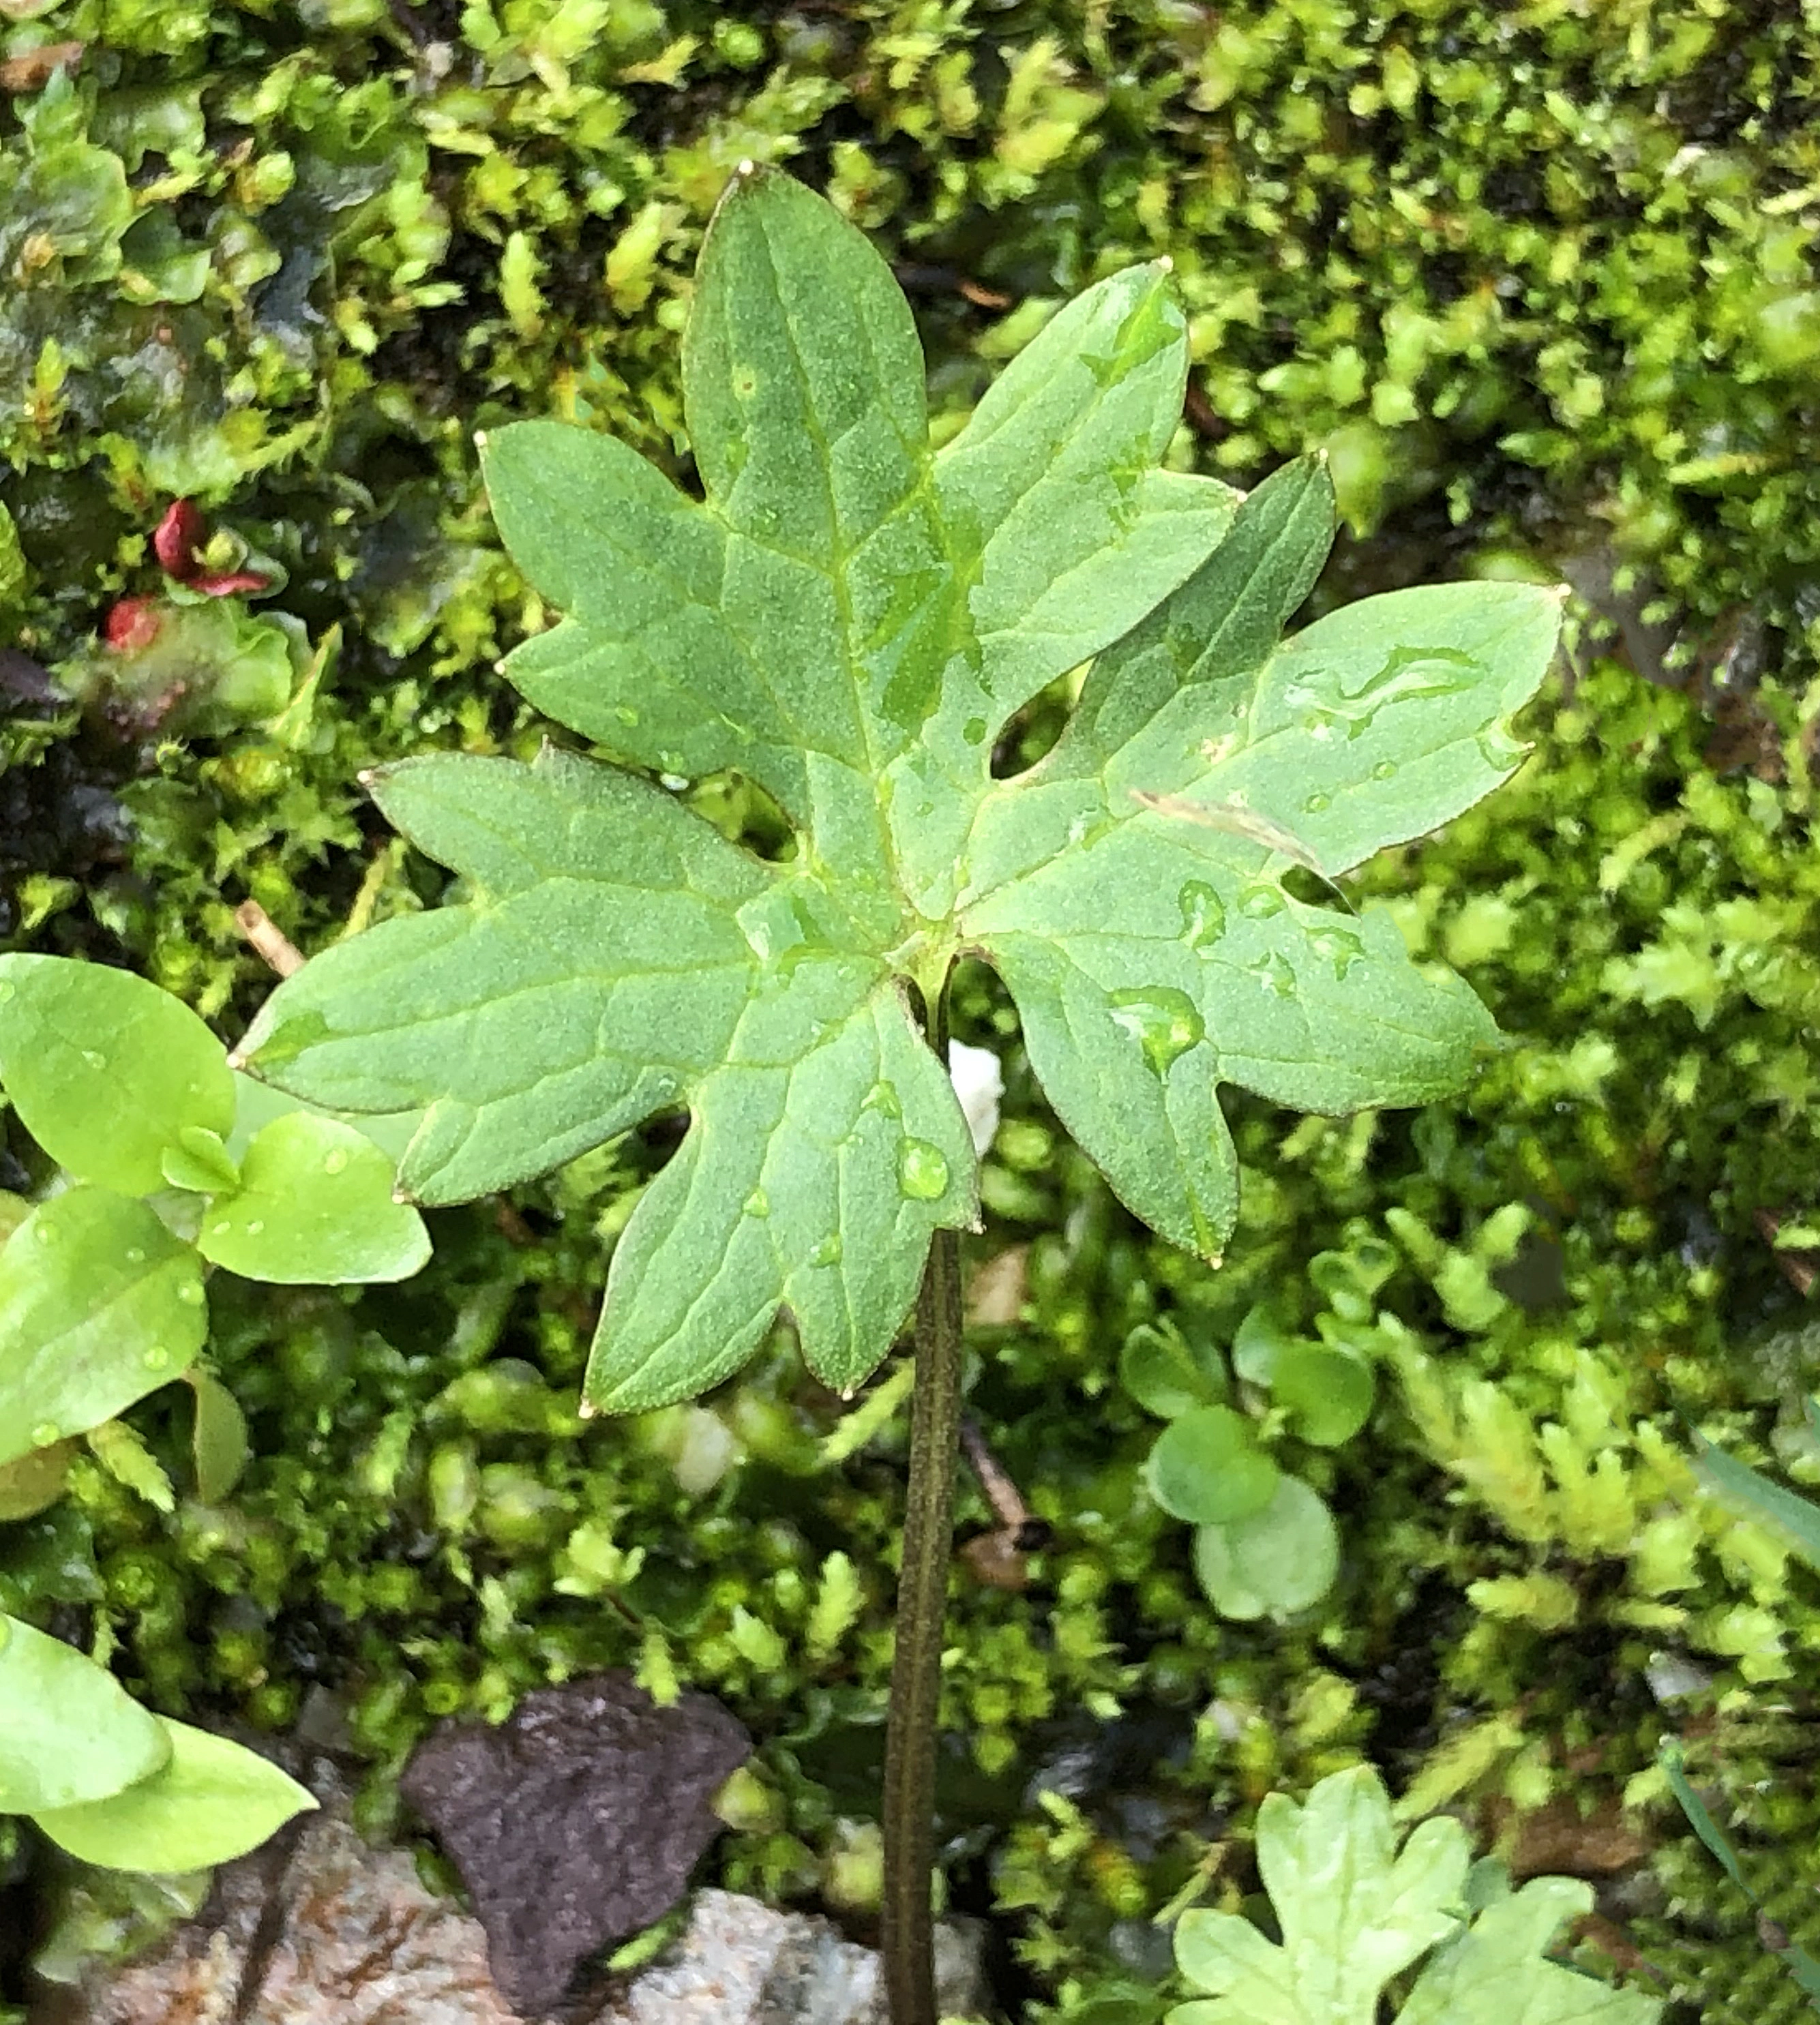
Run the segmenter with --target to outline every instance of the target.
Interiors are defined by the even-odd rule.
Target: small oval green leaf
[[[1158,1438],[1148,1461],[1148,1476],[1152,1494],[1164,1511],[1191,1523],[1219,1523],[1243,1517],[1267,1505],[1280,1477],[1277,1465],[1258,1445],[1251,1421],[1227,1406],[1213,1406],[1197,1408],[1173,1420]]]
[[[205,1297],[196,1252],[173,1236],[147,1206],[103,1188],[79,1185],[39,1206],[0,1251],[0,1463],[97,1427],[184,1372],[200,1348],[207,1329]]]
[[[1120,1378],[1124,1389],[1145,1410],[1171,1420],[1199,1406],[1222,1403],[1227,1392],[1223,1365],[1215,1353],[1200,1356],[1172,1324],[1167,1321],[1139,1324],[1127,1336],[1120,1354]]]
[[[353,1127],[301,1111],[278,1117],[257,1134],[246,1150],[239,1191],[216,1199],[204,1217],[197,1247],[204,1256],[246,1277],[281,1284],[337,1284],[404,1279],[420,1269],[430,1255],[428,1236],[416,1211],[393,1200],[394,1168],[385,1154]]]
[[[1317,1446],[1334,1447],[1359,1432],[1370,1417],[1376,1391],[1372,1367],[1354,1353],[1335,1346],[1299,1340],[1286,1345],[1277,1362],[1270,1386],[1273,1398],[1288,1411],[1293,1433]]]
[[[187,1375],[196,1401],[192,1442],[197,1497],[205,1504],[217,1503],[231,1494],[245,1467],[250,1452],[246,1418],[232,1393],[211,1372],[197,1367]]]
[[[61,957],[13,954],[0,956],[0,1079],[28,1130],[46,1153],[78,1178],[135,1196],[153,1193],[165,1185],[161,1156],[189,1125],[224,1134],[233,1123],[234,1099],[223,1047],[200,1018],[178,999],[131,972]]]
[[[221,1135],[200,1126],[185,1126],[174,1145],[165,1148],[160,1157],[160,1168],[164,1181],[173,1187],[197,1193],[209,1193],[237,1188],[240,1179],[238,1167],[227,1152]]]
[[[1206,1593],[1222,1615],[1241,1621],[1287,1617],[1314,1604],[1330,1589],[1339,1569],[1339,1540],[1331,1513],[1321,1498],[1300,1479],[1280,1476],[1271,1498],[1262,1509],[1225,1523],[1203,1524],[1197,1531],[1195,1545],[1196,1571]]]
[[[259,1846],[287,1821],[318,1804],[307,1791],[266,1759],[230,1740],[159,1717],[170,1753],[163,1766],[126,1788],[86,1803],[35,1812],[35,1825],[61,1847],[83,1861],[112,1869],[160,1872],[191,1872],[231,1860]]]
[[[112,1676],[77,1649],[9,1616],[0,1615],[0,1814],[27,1813],[98,1800],[155,1772],[171,1755],[171,1741],[156,1718],[133,1701]]]

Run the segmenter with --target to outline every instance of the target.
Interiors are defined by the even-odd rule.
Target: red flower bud
[[[208,530],[201,514],[191,501],[178,499],[166,511],[153,537],[156,557],[166,573],[179,581],[188,582],[197,574],[200,552],[208,538]]]

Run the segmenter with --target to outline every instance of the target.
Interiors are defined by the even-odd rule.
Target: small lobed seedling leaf
[[[1591,1907],[1592,1888],[1573,1879],[1534,1878],[1517,1893],[1471,1867],[1465,1829],[1449,1817],[1424,1821],[1399,1845],[1386,1793],[1375,1770],[1362,1766],[1321,1780],[1300,1806],[1280,1794],[1267,1797],[1257,1817],[1257,1860],[1282,1937],[1274,1943],[1238,1915],[1196,1909],[1183,1913],[1175,1940],[1180,1971],[1205,1996],[1173,2008],[1167,2025],[1376,2025],[1388,1985],[1432,1950],[1397,2016],[1403,2025],[1655,2025],[1662,2005],[1635,1992],[1612,1990],[1543,1956],[1565,1922]]]
[[[1381,847],[1429,831],[1498,784],[1523,755],[1505,728],[1553,653],[1559,601],[1530,585],[1456,584],[1373,597],[1282,640],[1333,540],[1333,491],[1318,459],[1291,465],[1250,495],[1160,467],[1182,412],[1187,333],[1158,264],[1113,274],[1054,317],[939,454],[928,440],[922,360],[903,296],[861,233],[787,177],[761,170],[734,180],[707,235],[683,348],[684,407],[705,498],[692,500],[619,441],[543,421],[513,424],[481,444],[488,494],[506,548],[561,622],[515,649],[505,671],[525,697],[620,763],[546,751],[535,764],[449,754],[403,762],[371,783],[389,819],[466,885],[461,904],[383,924],[333,946],[276,990],[242,1051],[254,1073],[337,1112],[421,1113],[399,1173],[416,1200],[456,1201],[542,1173],[660,1110],[686,1108],[689,1130],[618,1240],[584,1390],[591,1407],[645,1409],[705,1389],[737,1370],[787,1308],[812,1369],[847,1390],[881,1361],[912,1302],[932,1233],[976,1218],[976,1158],[947,1077],[919,1030],[959,955],[984,955],[1010,988],[1031,1061],[1061,1119],[1134,1211],[1178,1244],[1216,1259],[1236,1215],[1237,1161],[1216,1096],[1223,1081],[1306,1109],[1425,1101],[1456,1086],[1491,1022],[1459,980],[1417,968],[1390,919],[1301,900],[1282,884],[1292,866],[1338,877]],[[730,843],[675,796],[631,770],[674,780],[735,769],[773,796],[795,831],[795,855],[770,864]],[[1078,708],[1057,747],[1024,775],[995,779],[991,755],[1009,720],[1049,682],[1091,662]]]

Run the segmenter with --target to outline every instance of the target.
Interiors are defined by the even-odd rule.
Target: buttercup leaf
[[[736,179],[708,233],[683,352],[686,417],[706,498],[692,501],[620,443],[542,421],[512,425],[481,447],[493,510],[513,557],[562,618],[514,652],[506,673],[535,705],[632,767],[673,777],[737,769],[773,795],[798,833],[796,856],[770,865],[729,843],[678,798],[622,768],[550,749],[534,765],[447,754],[384,770],[373,792],[395,825],[465,882],[460,905],[389,922],[328,950],[276,991],[241,1050],[251,1072],[338,1112],[420,1112],[399,1180],[421,1202],[458,1200],[541,1173],[661,1110],[687,1110],[688,1133],[618,1240],[585,1395],[593,1406],[634,1409],[687,1395],[732,1373],[785,1308],[818,1375],[851,1387],[881,1360],[912,1301],[932,1232],[975,1217],[976,1160],[950,1087],[919,1029],[957,956],[985,953],[1017,998],[1029,1055],[1059,1113],[1131,1207],[1178,1242],[1216,1256],[1234,1216],[1237,1166],[1216,1097],[1224,1080],[1307,1108],[1424,1101],[1458,1083],[1491,1023],[1462,984],[1417,971],[1389,921],[1292,897],[1280,874],[1297,864],[1333,878],[1378,847],[1432,829],[1498,781],[1520,755],[1502,727],[1546,667],[1558,608],[1532,587],[1462,585],[1373,600],[1281,641],[1331,542],[1332,490],[1318,463],[1293,466],[1252,495],[1160,468],[1182,413],[1186,334],[1160,266],[1113,274],[1054,318],[939,454],[927,440],[921,357],[907,305],[865,237],[788,178],[759,171]],[[1092,662],[1073,725],[1046,761],[1013,781],[992,777],[998,733],[1046,683]]]

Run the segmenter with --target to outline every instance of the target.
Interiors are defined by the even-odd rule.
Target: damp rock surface
[[[454,1723],[436,1732],[414,1754],[399,1788],[403,1798],[433,1831],[458,1869],[488,1938],[493,1978],[507,2000],[529,2016],[561,2004],[580,1965],[602,1949],[650,1925],[679,1901],[695,1863],[721,1828],[709,1803],[719,1787],[750,1755],[750,1737],[735,1718],[711,1696],[686,1691],[669,1707],[659,1705],[623,1671],[592,1676],[528,1693],[504,1724]]]

